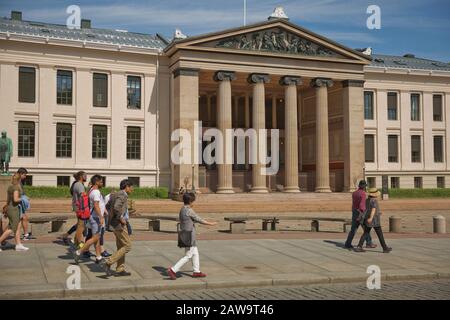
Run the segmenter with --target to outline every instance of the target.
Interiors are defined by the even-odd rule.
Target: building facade
[[[282,191],[287,192],[312,191],[321,192],[352,191],[360,179],[367,177],[371,185],[381,186],[381,176],[387,175],[390,187],[444,187],[450,176],[449,149],[450,65],[414,57],[372,56],[351,49],[289,22],[285,17],[272,17],[266,22],[194,37],[178,37],[169,42],[161,36],[91,28],[89,21],[83,21],[81,30],[70,30],[65,26],[23,21],[19,12],[13,12],[12,17],[0,21],[0,129],[5,129],[15,144],[11,169],[23,166],[30,170],[33,185],[68,185],[75,170],[86,170],[89,174],[100,173],[106,177],[106,185],[116,186],[121,179],[129,177],[141,186],[166,186],[175,193],[182,187],[217,193]],[[213,164],[176,164],[171,161],[171,152],[178,141],[171,141],[171,133],[180,128],[196,136],[195,121],[202,121],[202,134],[211,129],[278,129],[280,137],[280,168],[276,175],[266,176],[260,174],[261,164],[249,164],[247,140],[245,163]],[[192,139],[192,150],[207,148],[206,141],[199,145]]]

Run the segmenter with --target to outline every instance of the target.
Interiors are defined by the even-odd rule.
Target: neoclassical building
[[[407,56],[382,56],[351,49],[290,22],[284,14],[274,14],[265,22],[187,38],[178,31],[170,42],[161,36],[92,28],[89,20],[83,20],[81,28],[72,30],[62,25],[24,21],[20,12],[12,12],[11,18],[0,19],[0,129],[6,129],[14,144],[12,169],[25,165],[30,171],[33,185],[68,185],[74,171],[83,170],[104,175],[108,186],[117,185],[122,178],[129,177],[141,186],[166,186],[175,193],[182,187],[216,193],[285,191],[345,192],[353,190],[360,179],[367,178],[370,184],[381,187],[383,175],[392,188],[444,187],[450,178],[449,145],[450,66],[444,63]],[[244,163],[212,164],[176,164],[171,161],[171,151],[178,141],[171,141],[171,134],[177,129],[185,129],[195,137],[195,121],[202,121],[202,133],[213,127],[224,132],[228,129],[278,129],[280,138],[280,168],[275,175],[261,176],[261,164],[250,164],[247,155]],[[207,141],[195,147],[196,139],[191,140],[192,149],[207,147]],[[267,147],[270,155],[270,133]]]

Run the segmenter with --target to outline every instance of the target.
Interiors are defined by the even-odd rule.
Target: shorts
[[[91,216],[89,219],[90,229],[92,230],[92,234],[93,236],[99,234],[100,234],[102,227],[100,222],[100,218],[99,217],[95,215],[91,215]]]
[[[19,209],[20,208],[9,205],[7,210],[7,214],[9,221],[10,228],[11,228],[14,233],[16,233],[20,223],[20,214]]]

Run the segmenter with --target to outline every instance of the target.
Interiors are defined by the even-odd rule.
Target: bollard
[[[390,217],[389,218],[389,232],[394,233],[401,233],[402,226],[401,225],[401,217],[396,216],[392,216]]]
[[[433,217],[433,233],[443,234],[446,233],[446,219],[442,215],[438,215],[438,216]]]

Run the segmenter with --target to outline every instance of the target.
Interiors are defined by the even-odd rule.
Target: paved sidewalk
[[[53,243],[49,244],[30,243],[30,250],[24,253],[5,249],[0,255],[0,298],[51,298],[103,294],[122,293],[126,294],[167,290],[202,289],[235,287],[276,286],[347,282],[365,282],[368,276],[366,270],[369,265],[377,265],[381,268],[382,280],[404,280],[450,278],[450,239],[444,237],[436,239],[387,239],[389,245],[394,248],[391,254],[383,254],[379,248],[362,253],[356,253],[342,248],[343,238],[336,240],[262,239],[240,240],[206,240],[199,243],[202,271],[208,274],[208,278],[196,279],[190,277],[191,266],[189,262],[182,271],[180,278],[175,281],[168,280],[164,270],[179,259],[184,251],[176,247],[175,241],[135,241],[131,252],[127,257],[127,266],[132,275],[128,277],[114,277],[106,278],[101,268],[92,261],[81,262],[81,290],[66,290],[67,267],[73,264],[73,259],[66,246]],[[113,251],[112,242],[106,242],[107,251]]]

